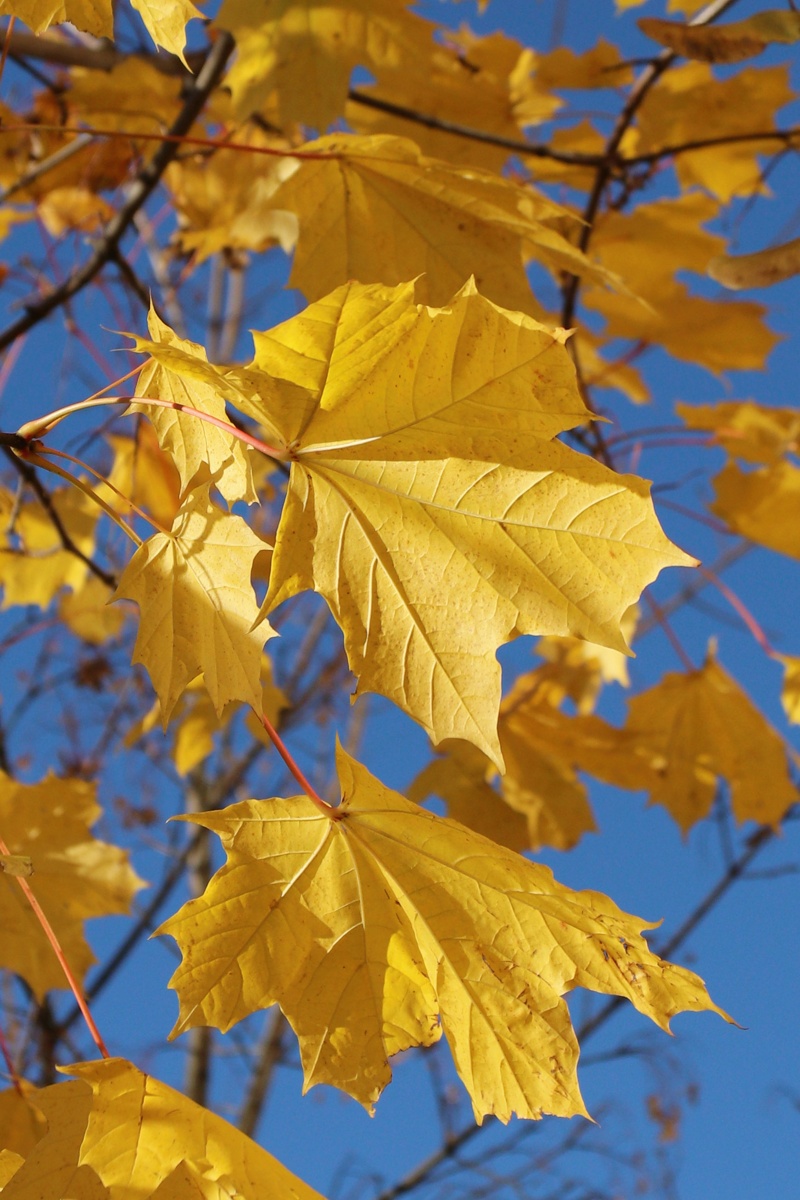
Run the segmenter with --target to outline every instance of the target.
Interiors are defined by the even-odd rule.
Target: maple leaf
[[[112,0],[0,0],[0,14],[18,17],[28,25],[35,34],[41,34],[53,24],[67,22],[92,35],[113,40],[114,34]],[[188,0],[131,0],[132,5],[139,13],[156,46],[160,46],[179,57],[184,63],[185,27],[189,20],[204,15]]]
[[[416,113],[423,113],[445,123],[463,124],[467,118],[469,127],[510,139],[519,139],[520,129],[549,119],[562,103],[538,84],[538,55],[515,39],[497,31],[480,38],[464,26],[459,32],[449,31],[446,46],[431,41],[425,52],[407,56],[392,68],[382,65],[377,83],[359,87],[359,95],[376,102],[386,101]],[[444,128],[422,126],[397,112],[359,102],[349,102],[346,109],[347,122],[360,132],[411,136],[424,153],[454,163],[464,163],[499,171],[508,157],[507,150]]]
[[[337,758],[343,800],[333,820],[304,797],[245,802],[187,819],[219,834],[228,858],[202,897],[189,902],[157,930],[175,937],[184,957],[171,982],[180,997],[180,1015],[173,1034],[204,1023],[226,1030],[249,1013],[278,1001],[298,1036],[307,1088],[320,1081],[336,1084],[370,1107],[390,1078],[387,1058],[411,1045],[430,1045],[444,1032],[479,1122],[489,1113],[499,1117],[586,1114],[576,1081],[577,1045],[562,994],[578,986],[625,997],[665,1029],[677,1011],[718,1011],[696,975],[656,958],[640,934],[646,923],[625,914],[598,892],[574,892],[556,882],[548,868],[532,863],[448,819],[436,817],[389,790],[339,748]]]
[[[633,78],[632,67],[621,58],[620,49],[601,37],[592,48],[579,54],[567,46],[560,46],[539,57],[536,68],[537,81],[541,87],[560,89],[594,89],[606,87],[621,87],[631,82]]]
[[[641,153],[694,140],[697,136],[697,114],[703,112],[703,138],[726,137],[737,134],[766,132],[774,129],[776,111],[794,98],[785,67],[747,68],[724,80],[716,78],[708,64],[690,62],[664,73],[648,93],[638,111],[637,128],[625,142],[625,149],[633,153]],[[764,188],[759,154],[773,150],[775,143],[754,141],[731,142],[679,154],[675,160],[675,171],[683,190],[699,184],[726,203],[736,196],[761,192]]]
[[[240,499],[253,504],[257,499],[253,484],[249,447],[217,426],[180,411],[132,403],[128,412],[146,414],[155,429],[160,444],[175,464],[184,491],[200,472],[209,473],[215,486],[229,503]],[[155,398],[192,407],[227,423],[224,399],[200,376],[192,379],[191,387],[156,360],[145,367],[137,382],[136,395]],[[148,328],[154,343],[185,358],[197,358],[199,373],[208,365],[204,349],[195,343],[179,338],[160,319],[151,305],[148,317]],[[134,337],[135,349],[141,352],[155,351],[153,343]]]
[[[177,514],[171,531],[156,534],[139,548],[121,577],[114,598],[134,600],[140,607],[140,624],[132,661],[144,664],[159,698],[165,725],[170,718],[180,694],[200,672],[218,715],[231,700],[258,706],[261,698],[260,665],[262,646],[273,633],[268,624],[260,623],[257,631],[252,628],[259,612],[250,579],[254,557],[269,548],[240,517],[225,514],[210,501],[208,484],[189,492]]]
[[[83,586],[88,569],[85,561],[63,547],[61,536],[49,512],[39,500],[30,500],[21,504],[15,513],[13,531],[17,544],[7,534],[0,534],[0,583],[4,588],[3,607],[30,604],[46,609],[63,586],[77,591]],[[93,551],[98,509],[80,489],[66,486],[51,493],[50,500],[52,507],[74,546],[89,557]]]
[[[89,918],[128,912],[132,895],[144,885],[128,864],[126,852],[94,838],[88,831],[102,813],[95,801],[95,788],[85,782],[48,777],[39,784],[27,785],[12,780],[0,772],[0,832],[12,854],[29,856],[33,867],[32,888],[59,939],[73,972],[80,980],[95,959],[83,936],[83,921]],[[4,930],[0,948],[1,965],[22,977],[40,1001],[48,989],[66,987],[63,973],[46,936],[14,879],[0,874],[0,926]]]
[[[446,803],[448,816],[485,837],[512,850],[520,852],[530,848],[529,824],[525,814],[514,810],[490,783],[495,773],[495,767],[479,749],[463,741],[448,739],[439,746],[440,753],[419,772],[408,789],[407,796],[410,801],[421,805],[429,796],[437,796]]]
[[[717,215],[718,205],[712,198],[697,193],[643,204],[630,214],[611,212],[598,221],[593,245],[600,263],[626,283],[629,293],[588,286],[584,298],[586,306],[605,315],[607,338],[625,337],[659,345],[675,356],[715,371],[760,367],[777,340],[762,320],[766,309],[751,302],[714,300],[690,294],[685,284],[675,278],[678,269],[706,274],[709,263],[725,243],[702,228],[702,224]]]
[[[710,655],[703,667],[690,673],[668,673],[659,684],[631,700],[624,732],[650,760],[655,773],[650,788],[651,802],[664,805],[685,833],[711,810],[719,776],[729,782],[732,811],[737,821],[753,820],[775,826],[800,796],[789,777],[786,745],[734,680]]]
[[[362,691],[381,691],[416,718],[435,740],[463,736],[500,762],[495,732],[500,679],[495,650],[519,633],[574,634],[625,651],[618,620],[663,565],[693,562],[667,541],[654,518],[645,482],[615,473],[547,438],[585,416],[562,334],[490,304],[468,284],[445,309],[432,310],[413,303],[413,284],[392,289],[350,284],[269,333],[256,336],[257,355],[249,368],[235,373],[239,385],[252,391],[244,412],[260,421],[293,464],[278,532],[264,613],[305,588],[322,593],[344,633],[348,658]]]
[[[344,111],[350,77],[355,66],[362,65],[374,72],[425,52],[435,26],[406,11],[407,0],[280,0],[261,10],[249,0],[224,0],[214,24],[234,34],[238,54],[226,77],[238,119],[244,119],[260,109],[274,89],[277,93],[280,124],[296,121],[323,130]]]
[[[320,1195],[230,1124],[123,1059],[112,1058],[59,1068],[77,1078],[39,1090],[35,1101],[48,1123],[48,1130],[3,1189],[9,1200],[58,1200],[65,1196],[88,1200],[146,1196],[166,1200],[224,1200],[230,1197],[269,1197],[278,1200],[321,1200]]]
[[[719,256],[709,263],[709,276],[730,290],[738,290],[771,286],[800,273],[800,238],[752,254],[735,256]],[[786,15],[795,15],[800,21],[800,13]]]
[[[124,613],[118,608],[109,607],[113,589],[95,576],[90,576],[79,590],[62,596],[59,605],[59,615],[64,624],[83,640],[94,645],[100,645],[116,636],[124,624]]]
[[[164,178],[170,189],[180,225],[174,239],[184,252],[193,252],[195,265],[221,250],[233,249],[261,251],[277,243],[289,254],[294,247],[297,236],[297,220],[291,213],[275,211],[271,198],[281,181],[293,168],[292,159],[262,160],[257,165],[252,155],[245,152],[225,153],[224,149],[210,160],[204,156],[171,163]],[[286,139],[269,138],[257,129],[239,139],[239,145],[251,145],[256,149],[266,147],[290,151]]]
[[[711,511],[724,520],[733,531],[763,546],[795,558],[800,557],[800,469],[786,460],[748,472],[743,471],[732,461],[714,478],[715,500],[710,506]]]
[[[770,407],[750,401],[731,401],[705,405],[676,404],[675,411],[684,421],[688,428],[712,431],[716,441],[731,455],[744,461],[775,466],[789,453],[796,454],[800,445],[800,414],[796,408],[784,408]]]
[[[385,135],[362,137],[338,134],[304,145],[294,173],[279,188],[271,201],[277,209],[287,208],[299,218],[299,239],[290,281],[312,301],[351,279],[394,285],[424,272],[416,293],[419,301],[442,305],[473,275],[480,293],[503,306],[539,314],[523,266],[522,251],[553,270],[591,276],[596,281],[609,282],[610,276],[592,263],[553,226],[556,220],[575,222],[569,211],[531,189],[478,168],[462,167],[423,156],[413,141]]]
[[[637,23],[645,34],[683,56],[713,63],[728,63],[737,62],[759,55],[772,43],[792,44],[800,40],[800,13],[777,10],[764,10],[738,22],[697,26],[685,25],[653,18],[642,18]]]
[[[18,1086],[0,1092],[0,1147],[5,1150],[10,1150],[24,1159],[46,1131],[46,1122],[36,1106],[37,1089],[25,1080],[18,1080]]]

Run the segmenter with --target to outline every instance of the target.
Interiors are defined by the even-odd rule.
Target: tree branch
[[[163,142],[150,162],[142,169],[132,187],[125,203],[110,223],[88,261],[48,295],[28,307],[25,314],[0,334],[0,352],[95,279],[106,264],[115,258],[121,239],[159,182],[165,170],[181,148],[179,139],[188,132],[220,79],[234,46],[233,38],[224,32],[213,45],[181,111],[169,132],[171,140]]]

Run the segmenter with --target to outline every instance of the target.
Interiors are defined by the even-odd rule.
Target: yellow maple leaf
[[[0,1092],[0,1147],[15,1153],[23,1158],[27,1156],[45,1132],[46,1126],[43,1116],[36,1106],[37,1089],[24,1079],[18,1081],[19,1085]]]
[[[434,310],[413,303],[413,284],[394,288],[348,285],[267,334],[256,335],[257,357],[236,379],[253,390],[246,412],[261,422],[293,463],[263,612],[310,587],[324,595],[344,633],[349,661],[362,690],[383,692],[416,718],[437,742],[451,736],[472,741],[500,763],[495,729],[499,700],[498,646],[519,633],[575,634],[625,651],[618,619],[664,564],[691,564],[660,532],[644,481],[617,474],[547,438],[585,416],[561,332],[496,307],[466,285],[446,309]]]
[[[16,545],[7,533],[0,535],[0,583],[4,588],[3,606],[33,604],[46,609],[62,586],[77,590],[84,584],[88,569],[85,561],[63,547],[60,534],[48,510],[37,500],[30,500],[21,504],[15,513],[14,532]],[[78,488],[64,487],[51,493],[52,506],[74,545],[87,556],[92,554],[99,508]]]
[[[261,251],[278,242],[287,254],[293,249],[297,233],[297,219],[287,212],[274,211],[272,196],[284,177],[294,168],[293,160],[252,155],[243,150],[227,151],[223,148],[210,159],[204,154],[174,162],[167,169],[165,180],[171,192],[180,225],[174,239],[184,252],[194,252],[196,264],[224,249],[246,249]],[[290,146],[286,139],[267,135],[257,128],[244,132],[236,138],[239,145],[251,145],[255,149],[269,148],[289,152]]]
[[[530,188],[490,172],[424,157],[412,141],[386,135],[367,137],[336,134],[304,146],[294,174],[274,193],[273,206],[288,209],[299,218],[299,239],[290,281],[312,301],[351,279],[392,285],[424,273],[417,290],[418,300],[435,305],[445,304],[471,275],[482,294],[506,307],[539,314],[523,267],[522,250],[554,271],[567,271],[607,282],[609,278],[554,227],[557,219],[575,222],[569,211]]]
[[[688,428],[712,431],[715,435],[715,441],[731,455],[744,461],[772,466],[778,463],[789,453],[796,454],[800,445],[800,412],[794,408],[780,408],[761,405],[753,401],[730,401],[704,405],[676,404],[675,411],[684,421]]]
[[[703,112],[702,135],[703,139],[774,130],[776,111],[794,98],[785,67],[747,68],[724,80],[715,77],[710,67],[704,63],[690,62],[666,71],[647,95],[638,111],[636,132],[632,130],[624,145],[626,152],[647,152],[696,140],[698,135],[697,113]],[[733,142],[679,154],[675,160],[675,171],[684,190],[699,184],[726,203],[734,197],[764,191],[759,155],[774,150],[775,142]]]
[[[539,57],[536,69],[537,81],[541,87],[563,89],[592,89],[623,86],[632,82],[633,74],[630,64],[623,60],[618,47],[601,38],[592,48],[579,54],[567,46],[560,46]]]
[[[436,796],[446,802],[448,816],[494,842],[519,852],[530,848],[529,826],[525,814],[512,809],[491,783],[495,768],[481,751],[463,740],[444,741],[439,747],[440,753],[419,772],[408,789],[408,800],[421,805],[429,796]]]
[[[259,612],[250,580],[253,559],[268,547],[241,518],[224,513],[210,501],[207,484],[189,493],[178,512],[170,533],[158,533],[139,548],[121,577],[114,598],[134,600],[140,607],[140,624],[132,661],[144,663],[160,701],[163,719],[166,725],[183,690],[200,672],[218,714],[232,700],[259,706],[261,696],[260,665],[262,646],[273,633],[266,623],[253,630]]]
[[[740,290],[772,286],[800,273],[800,239],[794,239],[788,242],[746,255],[716,257],[709,263],[709,276],[730,290]],[[795,15],[800,22],[800,13],[786,15]]]
[[[110,487],[98,486],[96,490],[98,495],[117,512],[129,515],[131,510],[128,500],[151,516],[161,525],[171,525],[180,504],[180,478],[170,455],[160,448],[155,431],[149,422],[139,420],[134,436],[111,435],[107,439],[114,456],[111,471],[106,475]]]
[[[728,780],[732,810],[737,821],[751,820],[776,826],[788,808],[800,798],[788,774],[787,749],[781,738],[738,685],[711,656],[701,669],[683,674],[669,673],[659,684],[631,700],[624,732],[637,744],[640,753],[650,758],[654,773],[650,791],[651,803],[664,804],[684,833],[710,812],[719,776]]]
[[[268,1197],[272,1200],[321,1200],[321,1196],[233,1126],[125,1060],[112,1058],[59,1069],[77,1078],[42,1089],[35,1099],[49,1126],[47,1131],[3,1190],[10,1200],[58,1200],[67,1195],[78,1200],[109,1200],[113,1197],[150,1197],[165,1200],[221,1200],[232,1197]]]
[[[95,801],[95,787],[81,781],[59,779],[51,775],[39,784],[25,785],[0,774],[0,833],[12,853],[29,856],[33,863],[32,889],[58,937],[73,972],[80,980],[95,959],[83,935],[83,922],[88,918],[128,912],[133,894],[144,885],[127,862],[127,853],[92,836],[88,830],[102,813]],[[39,1000],[48,989],[68,986],[46,936],[15,880],[0,873],[0,926],[3,930],[0,951],[1,965],[24,978]]]
[[[377,72],[426,51],[435,26],[407,11],[408,0],[278,0],[267,8],[252,5],[252,0],[224,0],[214,23],[235,35],[238,55],[226,76],[226,84],[231,90],[236,116],[243,120],[262,107],[272,91],[276,91],[280,124],[298,121],[322,131],[344,111],[350,77],[356,64]]]
[[[224,430],[199,418],[173,409],[157,408],[133,402],[128,411],[146,414],[153,426],[161,445],[174,461],[184,491],[200,472],[210,476],[215,486],[229,503],[239,500],[254,503],[257,499],[253,483],[249,448]],[[173,372],[166,371],[157,358],[143,369],[137,382],[136,395],[169,401],[199,410],[228,423],[224,398],[204,380],[202,373],[208,366],[205,350],[197,344],[180,338],[162,321],[151,306],[148,318],[148,327],[153,343],[134,337],[136,351],[158,353],[157,345],[163,354],[174,350],[185,359],[197,359],[198,376],[188,385]]]
[[[116,636],[124,623],[124,613],[118,608],[109,607],[113,589],[95,576],[90,576],[80,589],[62,596],[59,605],[59,614],[62,621],[78,636],[90,644],[100,645]]]
[[[444,1032],[479,1122],[489,1113],[499,1117],[586,1113],[576,1081],[577,1046],[563,994],[578,986],[625,997],[665,1029],[677,1011],[716,1009],[699,978],[654,956],[639,932],[647,923],[624,913],[597,892],[574,892],[556,883],[551,873],[448,819],[436,817],[385,787],[340,749],[337,755],[343,800],[333,820],[305,797],[246,802],[189,819],[218,833],[229,858],[201,898],[189,902],[157,931],[176,937],[185,957],[170,983],[180,995],[180,1015],[174,1033],[206,1023],[226,1030],[249,1013],[278,1001],[298,1035],[307,1088],[320,1081],[336,1084],[370,1107],[391,1077],[387,1058],[412,1045],[430,1045]]]
[[[748,472],[743,471],[732,461],[714,479],[715,499],[709,508],[738,534],[768,548],[795,558],[800,557],[800,468],[786,460]]]
[[[462,125],[502,137],[519,140],[520,129],[549,119],[562,103],[539,84],[537,75],[538,55],[517,41],[498,31],[480,38],[464,27],[458,32],[449,32],[446,46],[434,42],[391,68],[383,65],[377,83],[357,89],[368,100],[382,101],[453,124]],[[499,172],[510,151],[445,129],[423,126],[397,113],[350,101],[346,109],[347,122],[361,133],[383,133],[412,137],[425,154],[455,163],[466,163]]]
[[[112,0],[0,0],[0,15],[19,17],[36,34],[40,34],[52,25],[67,22],[92,35],[113,40],[114,32]],[[132,5],[139,13],[155,44],[178,56],[184,63],[185,27],[189,20],[204,15],[188,0],[131,0]]]

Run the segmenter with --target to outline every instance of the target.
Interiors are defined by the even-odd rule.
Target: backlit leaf
[[[708,267],[710,277],[732,291],[771,286],[800,273],[800,238],[795,240],[751,254],[735,256],[723,256],[712,259]],[[786,15],[796,15],[800,22],[800,13]]]
[[[254,395],[247,411],[261,421],[292,460],[291,478],[277,536],[266,610],[311,587],[325,597],[344,633],[348,657],[362,691],[381,691],[416,718],[435,740],[462,736],[499,761],[495,730],[500,678],[494,650],[518,633],[574,634],[625,651],[618,620],[662,566],[692,562],[666,540],[654,518],[645,482],[615,473],[547,438],[580,418],[582,406],[561,333],[497,308],[466,286],[446,309],[432,310],[413,303],[411,284],[393,289],[349,285],[267,334],[257,336],[257,358],[245,374]],[[277,395],[264,401],[257,396],[277,380]]]
[[[0,772],[0,832],[12,855],[30,858],[32,865],[31,887],[57,935],[78,980],[95,960],[83,934],[83,922],[89,918],[128,912],[133,894],[144,885],[128,864],[126,852],[93,837],[89,831],[102,812],[94,800],[95,789],[85,782],[49,777],[34,785],[19,784]],[[13,877],[0,872],[0,965],[23,977],[39,1000],[48,989],[67,987],[64,975],[41,926]]]
[[[655,773],[650,802],[664,805],[685,833],[711,811],[719,776],[729,783],[732,812],[738,821],[752,820],[776,826],[788,808],[800,799],[800,795],[789,779],[786,747],[781,738],[736,683],[711,656],[701,669],[685,674],[670,673],[655,687],[631,700],[625,731],[639,746],[640,752],[650,757]]]
[[[637,22],[641,30],[660,44],[686,57],[713,63],[732,63],[754,57],[761,53],[772,43],[792,44],[800,39],[800,13],[782,10],[764,10],[740,21],[724,24],[715,23],[699,26],[694,26],[665,21],[657,18],[642,18]]]
[[[38,1091],[35,1101],[47,1120],[49,1128],[3,1191],[8,1200],[116,1200],[155,1197],[164,1200],[226,1200],[233,1197],[268,1197],[272,1200],[322,1200],[315,1192],[232,1125],[121,1058],[113,1058],[61,1068],[77,1078]]]
[[[789,453],[796,454],[800,445],[800,412],[795,408],[777,408],[758,404],[752,401],[730,401],[704,405],[676,404],[675,410],[689,428],[712,431],[715,436],[715,441],[734,457],[750,463],[762,463],[768,466],[776,465]]]
[[[737,533],[763,546],[795,558],[800,558],[800,469],[789,462],[783,461],[774,465],[747,472],[731,461],[714,480],[715,500],[709,508]]]
[[[199,471],[210,472],[214,484],[229,503],[242,499],[252,504],[257,498],[253,485],[249,448],[224,430],[197,417],[174,410],[133,403],[128,411],[145,413],[156,431],[160,444],[171,456],[179,473],[182,489],[186,489]],[[173,373],[168,373],[158,360],[145,366],[137,382],[136,395],[155,398],[188,406],[227,422],[224,399],[200,377],[194,378],[189,386]],[[184,356],[198,360],[198,374],[207,366],[206,352],[197,344],[177,337],[151,307],[148,317],[148,328],[153,341]],[[136,337],[135,349],[147,352],[151,344]]]
[[[250,578],[254,558],[268,547],[241,518],[223,513],[210,501],[208,485],[189,493],[177,514],[171,532],[156,534],[140,547],[121,576],[114,598],[134,600],[140,608],[140,620],[133,661],[145,664],[160,702],[165,725],[185,688],[200,672],[218,715],[231,700],[258,706],[261,698],[260,665],[262,647],[273,631],[263,622],[253,631],[258,609]]]
[[[423,157],[413,142],[388,136],[358,137],[334,134],[304,146],[295,173],[276,191],[273,206],[288,209],[299,218],[299,241],[290,281],[312,301],[351,279],[392,285],[422,274],[417,290],[418,301],[442,305],[473,275],[481,294],[505,307],[531,311],[534,304],[522,260],[523,243],[530,257],[556,271],[566,270],[608,282],[608,277],[553,227],[556,219],[574,220],[564,208],[528,188],[488,172]]]
[[[305,797],[246,802],[190,819],[218,833],[229,857],[202,897],[189,902],[158,930],[177,939],[185,957],[172,979],[182,1008],[175,1032],[206,1023],[226,1030],[250,1012],[278,1001],[298,1035],[307,1088],[321,1082],[335,1083],[369,1107],[389,1080],[388,1057],[412,1045],[429,1045],[444,1031],[477,1118],[585,1113],[575,1075],[577,1048],[563,995],[577,986],[624,996],[665,1029],[677,1011],[716,1009],[699,978],[654,956],[639,932],[647,923],[626,915],[600,893],[571,891],[555,882],[550,872],[450,821],[433,816],[383,786],[341,750],[337,759],[343,799],[332,820]]]

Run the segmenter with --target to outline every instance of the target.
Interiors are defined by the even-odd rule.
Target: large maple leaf
[[[144,884],[128,864],[126,852],[93,837],[88,830],[102,812],[94,799],[94,788],[85,782],[49,777],[34,786],[19,783],[0,773],[0,831],[11,853],[30,858],[33,870],[31,887],[59,939],[72,970],[80,980],[95,959],[83,935],[83,923],[88,918],[129,912],[132,896]],[[0,873],[0,965],[23,977],[39,1000],[47,990],[66,986],[65,979],[45,934],[14,879]]]
[[[226,372],[170,345],[147,343],[146,348],[167,370],[214,386],[265,429],[274,451],[292,464],[263,614],[304,589],[322,593],[344,633],[347,654],[361,691],[381,691],[421,723],[436,743],[452,736],[472,741],[501,765],[496,725],[501,692],[497,647],[519,634],[571,634],[625,651],[620,618],[663,566],[693,564],[660,531],[644,480],[619,474],[549,438],[591,417],[580,397],[564,331],[550,329],[521,313],[510,313],[480,296],[470,281],[444,309],[415,304],[413,286],[346,285],[268,333],[255,334],[256,354],[251,366]]]
[[[77,1200],[136,1200],[145,1196],[154,1200],[228,1200],[232,1197],[268,1197],[272,1200],[321,1200],[318,1194],[232,1125],[121,1058],[82,1063],[63,1069],[78,1078],[38,1091],[34,1101],[48,1122],[48,1130],[3,1188],[4,1200],[62,1200],[66,1195]]]
[[[307,1088],[320,1081],[336,1084],[370,1107],[390,1078],[387,1057],[411,1046],[432,1044],[444,1032],[478,1118],[585,1113],[575,1074],[578,1048],[563,995],[576,986],[625,997],[665,1029],[675,1012],[716,1008],[697,975],[656,958],[640,933],[648,924],[624,913],[598,892],[575,892],[557,883],[548,868],[530,862],[454,822],[434,816],[382,785],[340,749],[337,762],[344,800],[332,819],[305,797],[242,802],[220,812],[187,818],[219,834],[229,859],[200,898],[190,901],[158,930],[177,939],[184,957],[171,982],[181,1001],[175,1033],[204,1023],[226,1030],[251,1012],[278,1001],[298,1035]]]
[[[531,257],[553,269],[608,282],[610,276],[597,267],[559,232],[556,222],[575,224],[573,215],[541,194],[496,174],[423,156],[413,141],[385,135],[366,137],[336,134],[304,146],[294,172],[271,199],[275,209],[288,209],[299,218],[299,240],[290,282],[312,301],[351,279],[392,285],[424,272],[417,298],[433,305],[444,304],[472,274],[481,293],[507,308],[538,312],[523,266],[523,244]]]
[[[547,438],[587,418],[561,331],[553,331],[522,315],[505,312],[466,286],[444,310],[414,304],[412,288],[347,285],[267,335],[256,335],[256,358],[239,382],[253,391],[247,411],[265,425],[293,463],[264,611],[311,587],[324,595],[345,636],[348,657],[361,691],[381,691],[416,718],[437,742],[450,736],[468,739],[500,762],[495,726],[501,690],[496,647],[520,633],[572,634],[625,650],[618,621],[663,566],[692,563],[660,532],[644,481],[617,474]]]

